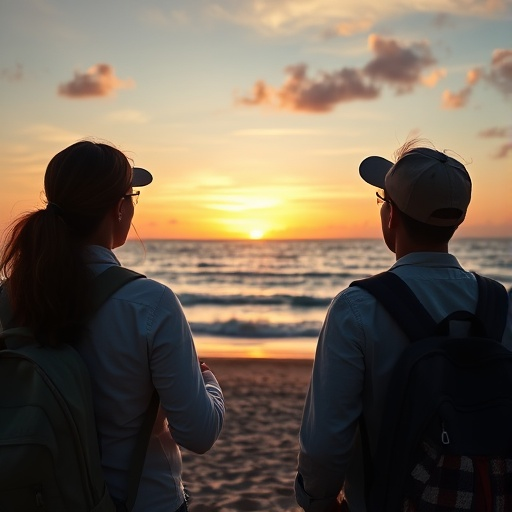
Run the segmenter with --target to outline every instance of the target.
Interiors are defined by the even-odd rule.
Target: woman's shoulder
[[[178,305],[178,300],[175,294],[171,288],[165,284],[142,274],[133,278],[116,291],[113,298],[130,302],[137,304],[156,307],[163,303],[165,304]]]

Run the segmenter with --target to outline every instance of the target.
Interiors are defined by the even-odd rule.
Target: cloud
[[[21,64],[17,63],[15,66],[7,67],[0,69],[0,79],[9,82],[18,82],[22,80],[24,76],[23,68]]]
[[[495,158],[499,159],[506,158],[512,151],[512,126],[508,127],[492,127],[485,130],[480,131],[478,135],[483,138],[494,139],[508,139],[508,141],[502,144],[492,155]]]
[[[424,68],[431,66],[436,62],[431,53],[430,46],[425,42],[414,42],[407,46],[394,39],[382,37],[373,33],[368,39],[369,48],[376,56],[365,66],[364,71],[366,75],[376,81],[385,82],[394,88],[397,93],[401,93],[410,92],[421,80],[421,74]]]
[[[483,72],[481,68],[475,68],[470,70],[469,70],[466,75],[466,80],[467,84],[472,86],[476,84],[482,77],[483,76]]]
[[[341,21],[337,23],[334,27],[327,29],[324,33],[325,37],[329,38],[338,37],[336,36],[348,37],[360,33],[367,32],[374,24],[374,20],[368,17],[369,18],[352,18]]]
[[[452,92],[449,90],[445,90],[442,95],[442,107],[447,110],[452,109],[458,109],[466,106],[468,102],[471,95],[472,91],[471,87],[466,87],[458,92]]]
[[[493,155],[493,157],[498,159],[502,159],[506,158],[509,154],[510,152],[512,155],[512,142],[509,142],[504,144],[499,148],[497,149]]]
[[[512,93],[512,49],[495,49],[492,55],[491,68],[487,78],[488,81],[506,96]]]
[[[236,99],[238,103],[247,106],[265,105],[284,110],[317,113],[332,111],[338,104],[358,100],[372,100],[380,95],[382,85],[388,85],[398,93],[411,92],[414,87],[426,81],[430,85],[434,85],[440,77],[445,75],[443,70],[437,70],[425,78],[421,75],[425,69],[436,63],[426,42],[416,42],[406,45],[394,39],[371,35],[369,39],[369,46],[375,56],[363,69],[345,67],[335,72],[323,72],[313,78],[308,77],[308,68],[304,63],[285,68],[287,77],[281,87],[276,89],[261,80],[255,82],[251,95]]]
[[[332,26],[334,20],[359,17],[360,11],[343,5],[340,9],[339,0],[309,0],[305,2],[298,2],[294,0],[264,0],[241,2],[234,0],[230,1],[217,2],[209,8],[211,15],[238,25],[247,26],[267,35],[286,35],[295,34],[313,28]],[[348,0],[348,4],[355,3],[355,0]]]
[[[473,68],[466,73],[466,86],[458,92],[452,92],[449,90],[444,90],[442,97],[442,107],[445,109],[457,109],[465,107],[468,103],[474,87],[484,75],[482,68]]]
[[[333,27],[348,23],[347,27],[354,26],[350,20],[359,20],[364,12],[364,18],[371,22],[393,20],[404,15],[404,2],[400,0],[390,0],[378,2],[374,0],[313,0],[299,2],[295,0],[247,0],[243,2],[236,0],[219,0],[210,4],[208,10],[209,15],[239,25],[249,27],[268,36],[289,36],[307,31],[316,30],[325,34],[325,27]],[[429,13],[435,15],[437,24],[446,24],[449,15],[458,16],[473,16],[479,18],[491,18],[500,12],[506,11],[509,0],[488,0],[484,2],[472,0],[432,0],[428,2],[421,0],[408,0],[407,5],[408,12]],[[332,28],[327,31],[332,37],[335,33]]]
[[[307,66],[303,64],[289,66],[285,71],[288,76],[281,88],[275,89],[260,81],[256,82],[253,89],[253,96],[239,99],[239,103],[247,105],[269,105],[279,109],[286,110],[318,113],[331,111],[337,104],[354,100],[373,99],[379,95],[379,89],[366,81],[361,71],[353,68],[345,68],[332,73],[323,73],[316,78],[308,78],[307,73]]]
[[[116,77],[114,71],[113,67],[107,64],[98,64],[88,69],[85,73],[75,72],[74,78],[70,81],[59,86],[58,91],[59,95],[74,98],[81,98],[102,97],[112,95],[116,89],[121,89],[131,88],[135,85],[132,79],[122,80]]]
[[[507,0],[485,0],[484,5],[486,10],[490,13],[497,13],[506,11],[507,7]]]
[[[443,108],[448,109],[456,109],[465,107],[468,103],[474,87],[479,81],[484,80],[506,96],[512,94],[512,49],[495,49],[492,54],[490,69],[483,67],[474,68],[469,70],[466,75],[466,86],[458,92],[454,92],[447,90],[443,92],[442,101]]]
[[[510,134],[508,133],[512,134],[512,130],[511,128],[503,127],[493,127],[488,129],[480,131],[478,135],[483,138],[504,138],[506,137]]]
[[[447,73],[445,69],[440,68],[434,70],[428,75],[421,78],[421,82],[426,86],[432,88],[436,86],[439,80],[445,77]]]

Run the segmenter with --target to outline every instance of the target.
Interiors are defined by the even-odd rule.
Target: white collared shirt
[[[331,304],[318,341],[312,377],[306,401],[300,433],[300,450],[298,471],[303,481],[303,486],[296,482],[296,495],[298,503],[309,512],[326,511],[343,486],[351,512],[365,512],[364,493],[363,460],[358,430],[358,420],[364,410],[371,452],[375,453],[389,377],[396,361],[409,342],[401,330],[371,294],[357,287],[351,287],[341,292]],[[411,253],[398,260],[390,269],[406,282],[437,323],[456,310],[474,311],[477,303],[477,284],[474,275],[462,269],[454,255],[443,253]],[[508,324],[502,342],[507,348],[512,349],[512,329]]]
[[[92,377],[93,395],[105,477],[110,494],[120,500],[126,497],[128,483],[127,474],[135,441],[154,388],[158,391],[161,405],[148,448],[134,512],[169,512],[177,509],[184,501],[183,487],[181,479],[181,457],[179,445],[199,454],[209,450],[220,434],[225,410],[221,388],[212,372],[201,373],[191,331],[178,299],[169,288],[153,280],[144,278],[130,282],[112,295],[89,322],[84,337],[76,347],[84,358]],[[85,255],[86,261],[95,275],[119,263],[113,252],[103,247],[89,245]]]

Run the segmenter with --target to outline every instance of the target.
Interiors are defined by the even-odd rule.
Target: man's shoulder
[[[347,287],[339,292],[333,299],[331,303],[331,309],[335,309],[341,307],[362,307],[360,306],[375,304],[376,302],[375,298],[368,292],[361,287],[356,285],[357,281],[355,281]]]

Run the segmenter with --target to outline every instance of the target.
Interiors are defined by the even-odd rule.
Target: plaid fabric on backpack
[[[114,512],[118,510],[130,510],[134,504],[148,440],[158,407],[158,396],[155,392],[147,417],[140,432],[129,478],[130,493],[125,502],[115,504],[109,495],[103,478],[88,370],[77,351],[67,344],[56,348],[40,345],[28,328],[10,326],[9,304],[5,293],[0,294],[0,317],[3,325],[0,334],[0,512]],[[95,311],[114,291],[130,281],[144,276],[115,265],[96,278],[91,311]]]
[[[372,512],[399,512],[482,511],[503,512],[512,511],[512,353],[500,344],[507,319],[508,299],[506,291],[501,284],[475,274],[479,288],[479,298],[476,313],[456,311],[437,325],[408,286],[393,272],[385,272],[371,278],[355,282],[350,286],[358,286],[373,294],[406,334],[411,342],[399,359],[390,380],[381,430],[375,457],[370,456],[364,417],[360,423],[365,455],[365,481],[367,493],[367,511]]]
[[[443,452],[424,442],[423,447],[423,455],[412,469],[409,482],[408,496],[404,501],[403,510],[410,512],[467,511],[512,511],[512,457],[475,456],[455,455]]]

